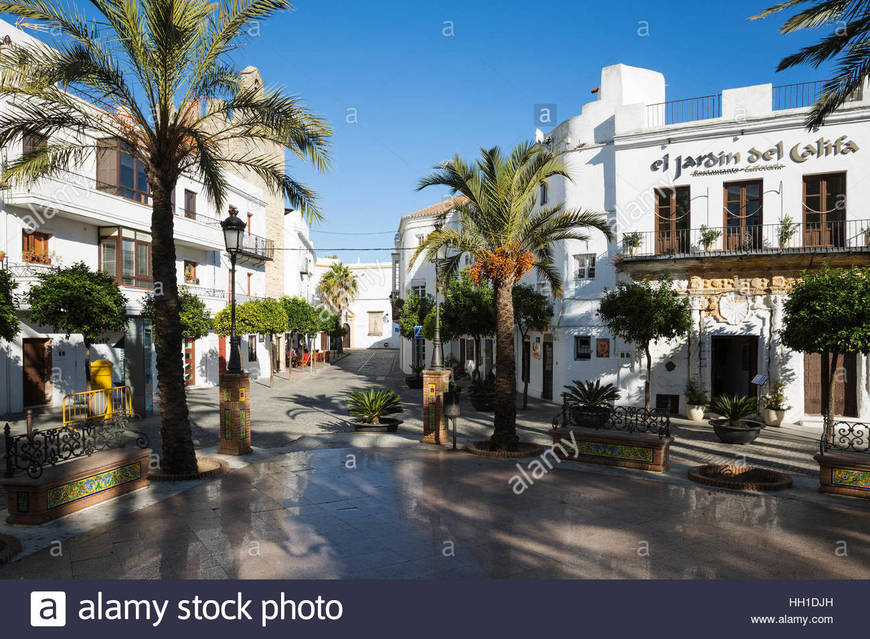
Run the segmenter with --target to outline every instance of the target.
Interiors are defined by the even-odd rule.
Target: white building
[[[392,264],[379,262],[367,263],[358,262],[345,264],[356,278],[358,290],[350,304],[349,308],[344,311],[341,319],[345,333],[343,340],[344,348],[362,349],[377,348],[399,348],[398,326],[394,326],[391,301],[393,269]],[[315,268],[314,291],[322,277],[335,263],[341,262],[336,258],[323,257],[318,259]],[[322,304],[323,300],[318,299],[317,303]]]
[[[91,360],[107,359],[115,363],[115,382],[133,387],[137,412],[147,413],[153,406],[157,383],[150,321],[141,317],[142,301],[151,291],[150,202],[144,175],[136,160],[117,145],[53,179],[45,179],[30,187],[18,187],[0,191],[0,249],[5,255],[1,267],[9,270],[18,284],[17,297],[29,289],[38,273],[55,266],[69,266],[79,261],[115,276],[127,300],[128,327],[125,334],[107,335],[103,343],[91,347]],[[213,315],[228,303],[230,275],[220,222],[233,208],[247,224],[244,252],[239,256],[236,277],[237,302],[266,296],[266,263],[273,258],[273,239],[266,239],[266,197],[257,185],[230,173],[227,206],[217,211],[197,180],[184,174],[175,188],[175,236],[178,282],[203,299]],[[58,334],[49,327],[33,325],[27,321],[26,306],[21,308],[21,333],[10,343],[0,342],[0,414],[17,413],[30,406],[61,404],[64,394],[85,390],[84,349],[81,336]],[[227,359],[227,340],[214,334],[186,343],[184,353],[188,386],[215,386]],[[255,377],[269,376],[269,339],[254,335],[241,337],[242,366]],[[29,35],[0,20],[0,38],[33,39]],[[4,162],[21,153],[24,142],[0,150]]]
[[[758,375],[784,380],[791,408],[786,419],[813,421],[820,412],[820,357],[788,351],[779,340],[783,302],[791,281],[803,270],[821,265],[867,265],[870,252],[863,231],[870,226],[870,218],[859,206],[870,194],[862,157],[870,144],[870,96],[865,88],[817,130],[807,131],[802,123],[820,88],[820,82],[776,87],[769,84],[725,90],[721,94],[688,100],[666,101],[664,76],[654,71],[617,65],[603,69],[597,100],[547,134],[537,132],[537,141],[564,155],[571,179],[554,178],[540,197],[574,208],[605,212],[619,241],[610,244],[594,230],[588,243],[565,241],[554,248],[554,259],[561,268],[565,291],[554,303],[555,316],[549,331],[531,334],[528,346],[517,345],[518,381],[526,359],[532,395],[557,401],[564,385],[576,379],[611,381],[624,390],[622,403],[642,404],[644,365],[635,348],[610,334],[596,315],[601,295],[621,278],[654,279],[669,271],[678,289],[690,298],[694,328],[688,339],[655,347],[652,387],[653,405],[684,412],[686,382],[695,377],[709,394],[732,393],[755,395],[761,389],[751,382]],[[847,417],[870,418],[868,359],[860,355],[847,357],[836,394],[836,412]],[[400,224],[399,247],[405,249],[432,227],[417,227],[405,217]],[[399,250],[401,291],[421,274],[401,264],[405,250]],[[713,241],[702,242],[702,226],[713,230]]]

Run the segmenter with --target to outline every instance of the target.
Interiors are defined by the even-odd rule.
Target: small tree
[[[515,322],[523,343],[531,330],[540,331],[545,331],[553,317],[553,310],[546,296],[535,290],[531,285],[518,285],[513,289],[514,310]],[[523,392],[523,409],[527,408],[528,390],[528,375],[523,378],[524,385]]]
[[[287,319],[288,331],[301,333],[305,335],[315,334],[318,323],[318,315],[317,311],[313,306],[303,299],[298,297],[284,297],[281,300]]]
[[[404,338],[414,341],[414,328],[417,326],[423,326],[427,316],[434,307],[434,299],[432,295],[426,294],[422,295],[409,291],[408,296],[403,302],[402,315],[399,322],[400,335]],[[415,366],[421,363],[415,362]]]
[[[91,271],[85,263],[79,262],[68,268],[56,268],[37,275],[38,283],[28,291],[28,300],[30,305],[29,318],[34,323],[52,327],[56,332],[64,332],[68,338],[73,333],[82,334],[85,350],[85,369],[88,390],[90,387],[90,346],[104,333],[125,330],[125,309],[127,302],[114,278],[106,273]]]
[[[619,282],[614,290],[606,292],[601,301],[598,314],[613,334],[642,348],[646,358],[646,378],[644,388],[645,409],[650,410],[651,364],[650,346],[653,342],[681,337],[688,333],[692,325],[688,299],[681,297],[671,286],[672,282],[670,276],[664,275],[656,286],[646,279],[642,282]]]
[[[185,339],[194,340],[206,337],[212,329],[212,320],[211,315],[202,299],[183,286],[179,291],[179,315],[181,323],[182,334]],[[153,319],[154,309],[154,302],[153,295],[148,295],[143,302],[142,316],[149,319]]]
[[[14,294],[17,283],[13,280],[9,271],[5,270],[0,270],[0,338],[10,342],[19,333],[19,323],[16,314],[16,306]]]
[[[840,355],[850,352],[870,353],[870,279],[867,268],[831,269],[825,265],[821,271],[811,273],[805,272],[795,285],[784,305],[783,327],[781,337],[783,344],[789,348],[806,353],[818,353],[822,355],[822,412],[829,424],[834,418],[833,392]]]
[[[442,308],[442,335],[445,328],[449,339],[454,339],[463,336],[469,336],[475,340],[475,366],[480,367],[480,342],[482,338],[496,334],[496,315],[494,290],[491,284],[485,280],[476,285],[470,276],[469,270],[465,269],[455,278],[447,284],[444,302]]]
[[[236,307],[236,336],[250,334],[261,334],[270,336],[270,359],[275,356],[271,346],[274,335],[285,332],[288,328],[287,316],[282,302],[272,299],[251,300]],[[231,334],[231,307],[227,306],[216,315],[214,325],[218,334],[225,337]],[[270,360],[270,387],[274,384],[274,366]]]

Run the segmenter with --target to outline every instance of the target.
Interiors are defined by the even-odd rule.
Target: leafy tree
[[[205,337],[212,331],[212,319],[210,313],[202,299],[183,286],[179,291],[179,312],[183,338],[193,340]],[[154,296],[148,295],[143,302],[142,316],[153,320],[154,308]]]
[[[513,291],[513,296],[515,323],[520,334],[521,342],[524,342],[530,331],[545,331],[553,317],[553,309],[547,297],[535,290],[532,286],[522,284],[516,286]],[[523,409],[527,408],[528,392],[528,378],[522,380],[524,384],[523,393]]]
[[[329,270],[322,276],[319,282],[317,291],[319,296],[325,305],[340,315],[348,308],[358,293],[358,280],[349,267],[340,262],[336,262],[331,265]]]
[[[85,348],[85,368],[87,383],[90,389],[90,348],[94,341],[107,332],[125,331],[125,309],[127,302],[114,278],[106,273],[91,271],[85,263],[79,262],[67,268],[58,267],[37,275],[38,282],[28,291],[29,317],[33,323],[52,327],[56,332],[65,332],[68,338],[73,333],[82,335]]]
[[[822,357],[823,390],[822,395],[822,411],[829,423],[834,420],[833,391],[841,355],[850,352],[870,353],[870,269],[855,267],[848,269],[831,269],[825,265],[821,271],[803,273],[785,302],[781,338],[784,345],[792,349],[807,353],[820,353]]]
[[[803,64],[809,64],[817,68],[833,61],[838,63],[834,75],[825,81],[820,95],[809,113],[805,123],[808,129],[822,126],[829,115],[846,102],[855,91],[862,88],[864,79],[870,74],[870,54],[866,45],[870,39],[870,2],[863,0],[786,0],[770,7],[760,14],[749,19],[761,19],[801,5],[806,7],[787,20],[780,29],[781,33],[788,34],[807,29],[818,29],[827,26],[833,29],[816,44],[804,47],[799,51],[782,59],[778,65],[777,72]]]
[[[230,57],[248,34],[249,26],[292,8],[287,0],[247,0],[213,3],[196,0],[95,0],[86,14],[72,4],[29,0],[1,0],[0,11],[52,26],[51,48],[24,40],[15,41],[0,50],[0,65],[4,70],[0,91],[8,106],[0,116],[0,147],[6,148],[24,136],[40,136],[49,142],[3,165],[3,184],[25,184],[78,167],[89,158],[106,152],[107,146],[119,148],[143,164],[151,203],[152,275],[162,294],[155,298],[154,316],[162,440],[162,468],[169,473],[191,473],[197,468],[185,393],[175,247],[172,196],[181,173],[196,175],[218,210],[226,208],[229,171],[255,177],[267,191],[279,192],[310,221],[319,217],[312,190],[286,174],[284,147],[322,171],[328,164],[327,142],[331,132],[326,123],[303,106],[297,98],[247,79]]]
[[[644,386],[645,409],[650,410],[651,361],[650,344],[657,341],[677,338],[684,336],[691,330],[692,324],[688,299],[681,297],[671,286],[672,282],[670,276],[664,275],[656,285],[647,280],[640,282],[618,282],[616,289],[606,292],[601,301],[598,314],[613,334],[642,348],[646,358],[646,378]]]
[[[283,297],[281,301],[287,317],[288,332],[297,332],[307,335],[312,335],[317,332],[318,322],[318,313],[316,309],[304,299],[297,297]]]
[[[256,334],[268,335],[270,339],[270,345],[274,345],[274,335],[286,332],[288,328],[288,319],[282,301],[271,299],[250,300],[236,307],[236,336]],[[214,321],[214,326],[219,335],[226,337],[231,333],[231,308],[229,304],[217,314]],[[272,361],[277,355],[272,348],[270,358],[270,386],[274,386],[274,367]]]
[[[330,337],[331,349],[342,351],[341,338],[347,333],[341,322],[340,316],[336,313],[324,309],[325,312],[320,313],[318,317],[318,329],[327,333]]]
[[[19,333],[19,323],[16,314],[16,303],[14,293],[17,284],[13,279],[9,270],[0,270],[0,338],[10,342]]]
[[[424,240],[413,255],[412,262],[423,253],[431,262],[442,247],[457,251],[448,264],[448,271],[455,269],[462,254],[469,254],[475,259],[469,274],[475,283],[488,282],[493,286],[496,312],[496,389],[494,429],[490,442],[495,449],[514,449],[518,442],[516,427],[515,334],[512,289],[532,267],[551,283],[554,294],[561,292],[561,281],[551,255],[554,243],[567,239],[588,240],[587,231],[594,228],[611,240],[612,233],[603,215],[574,210],[566,210],[563,203],[537,207],[539,188],[552,178],[561,177],[570,180],[561,156],[547,151],[543,146],[524,143],[506,155],[497,147],[487,150],[481,149],[481,158],[472,166],[458,157],[440,165],[419,183],[419,189],[437,185],[449,187],[457,196],[453,200],[458,228],[440,226]]]
[[[414,331],[416,326],[424,326],[427,317],[434,308],[435,304],[434,297],[430,294],[421,295],[410,290],[406,298],[404,299],[402,307],[402,314],[399,320],[399,330],[401,337],[411,340],[415,340]],[[425,362],[413,362],[412,366],[425,366]]]

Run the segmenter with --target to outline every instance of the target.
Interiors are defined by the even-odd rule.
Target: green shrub
[[[685,396],[686,396],[687,405],[702,406],[706,405],[708,400],[705,392],[701,388],[699,383],[695,380],[690,380],[686,388]]]
[[[393,391],[372,388],[366,391],[352,391],[348,393],[345,403],[351,416],[357,418],[362,424],[381,424],[380,419],[384,416],[404,412],[404,408],[398,395]]]
[[[582,407],[587,408],[607,407],[618,400],[620,396],[620,391],[612,384],[601,385],[600,380],[581,382],[578,380],[573,380],[572,384],[565,386],[566,391],[569,401],[575,402]]]
[[[756,398],[737,395],[721,395],[714,398],[710,404],[710,410],[715,413],[727,418],[731,426],[740,426],[742,419],[756,414],[758,410],[758,403]]]

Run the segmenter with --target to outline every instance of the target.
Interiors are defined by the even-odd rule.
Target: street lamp
[[[242,249],[243,238],[246,228],[246,223],[239,218],[235,209],[230,209],[230,215],[220,223],[223,231],[226,249],[230,256],[231,264],[231,286],[230,290],[231,318],[230,353],[229,361],[226,372],[232,374],[238,374],[242,373],[240,357],[240,343],[236,328],[236,307],[235,284],[236,258]]]
[[[434,260],[435,270],[436,318],[433,339],[433,353],[431,367],[432,370],[443,370],[443,358],[440,328],[440,303],[441,281],[440,267],[442,261],[446,259],[447,247],[442,245],[436,252]],[[435,231],[439,233],[441,226],[437,225]]]

